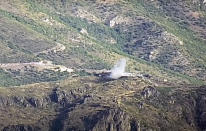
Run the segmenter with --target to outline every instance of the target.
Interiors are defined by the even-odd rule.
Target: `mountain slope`
[[[165,78],[172,80],[181,80],[190,83],[196,84],[201,82],[194,79],[200,79],[205,80],[205,41],[192,33],[187,33],[191,28],[184,27],[173,19],[174,15],[163,12],[167,9],[164,2],[158,1],[152,3],[145,1],[131,2],[121,1],[68,1],[57,2],[55,1],[23,1],[1,1],[1,40],[5,47],[0,49],[9,53],[7,56],[2,54],[1,59],[1,63],[22,62],[28,62],[44,60],[49,60],[56,64],[60,64],[70,68],[81,69],[99,69],[110,68],[116,59],[123,57],[127,57],[129,62],[128,71],[139,71],[143,73],[149,74],[155,78],[159,77],[161,82]],[[52,51],[45,53],[44,50],[54,47],[56,43],[61,43],[67,48],[63,51]],[[17,52],[15,56],[11,56],[8,50]],[[203,16],[204,12],[199,12],[203,15],[198,19],[205,20]],[[174,8],[183,9],[175,6]],[[192,76],[191,78],[187,76]]]
[[[20,130],[43,130],[59,131],[64,130],[87,130],[91,131],[108,130],[130,131],[145,130],[205,130],[206,115],[205,101],[206,89],[206,3],[202,0],[84,0],[75,1],[69,0],[56,1],[52,0],[0,0],[0,7],[0,126],[0,130],[7,131]],[[135,75],[114,80],[109,80],[104,77],[120,58],[125,58],[127,62],[127,72]]]
[[[116,81],[100,82],[97,77],[83,77],[78,78],[68,79],[60,82],[51,84],[47,83],[29,85],[16,88],[1,88],[0,91],[1,110],[0,115],[0,129],[8,131],[11,130],[78,130],[120,130],[124,131],[151,130],[205,130],[205,86],[199,87],[155,87],[147,82],[137,78],[133,79],[120,79]]]

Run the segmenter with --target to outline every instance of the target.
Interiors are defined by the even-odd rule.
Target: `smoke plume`
[[[111,73],[109,77],[112,79],[117,79],[123,76],[125,72],[126,63],[126,59],[123,58],[119,60],[114,66],[111,70]]]

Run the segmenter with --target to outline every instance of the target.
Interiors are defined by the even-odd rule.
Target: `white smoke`
[[[126,64],[126,59],[123,58],[119,60],[114,66],[111,70],[111,73],[109,77],[112,79],[117,79],[123,76],[124,76],[125,72]]]

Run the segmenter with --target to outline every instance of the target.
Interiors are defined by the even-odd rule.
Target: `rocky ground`
[[[83,77],[81,78],[74,78],[59,82],[60,83],[46,83],[29,85],[16,88],[0,88],[0,100],[1,106],[0,116],[1,130],[5,131],[22,130],[28,131],[35,130],[53,130],[57,131],[64,130],[90,130],[94,131],[117,130],[127,131],[148,130],[204,130],[206,129],[205,125],[206,101],[205,102],[206,91],[204,86],[200,87],[156,87],[148,82],[138,78],[123,78],[113,81],[100,81],[98,77]]]
[[[0,0],[0,131],[44,131],[48,130],[55,131],[73,130],[82,131],[124,131],[169,130],[202,131],[206,130],[206,55],[206,2],[202,0],[108,0],[80,0],[76,1],[66,0],[57,1],[52,0]],[[115,80],[109,80],[104,77],[117,61],[124,57],[127,61],[126,72],[132,73],[130,77],[125,77]]]

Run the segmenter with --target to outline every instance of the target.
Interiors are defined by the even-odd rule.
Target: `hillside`
[[[205,80],[205,63],[206,59],[205,51],[206,47],[205,42],[205,15],[204,6],[198,7],[191,6],[189,1],[188,6],[182,7],[182,1],[176,4],[169,1],[172,5],[167,8],[167,2],[157,1],[150,2],[144,1],[135,2],[133,1],[125,2],[127,1],[77,1],[64,1],[60,2],[50,1],[6,1],[2,0],[0,14],[1,16],[1,48],[0,63],[23,63],[34,62],[44,60],[51,61],[55,64],[62,65],[74,69],[108,69],[118,59],[125,56],[129,62],[128,71],[135,72],[139,72],[151,75],[154,79],[158,77],[160,81],[165,78],[171,81],[179,81],[178,83],[198,84],[203,83],[199,80]],[[27,84],[42,81],[29,78],[23,80],[22,76],[28,72],[7,69],[5,73],[3,69],[0,77],[9,76],[7,80],[1,82],[3,86]],[[64,45],[65,49],[61,50],[51,50],[58,44]],[[168,9],[173,8],[180,11],[184,17],[175,16],[176,12]],[[56,72],[50,71],[52,76],[51,81],[57,80],[54,74]],[[31,72],[37,75],[42,73],[32,69]],[[195,16],[187,16],[190,14],[198,14],[199,17]],[[46,77],[45,82],[51,79]],[[66,75],[61,73],[59,75]],[[23,82],[18,83],[19,80]]]
[[[198,87],[156,87],[138,78],[132,79],[121,79],[117,81],[103,82],[99,82],[98,77],[82,77],[80,78],[67,79],[58,83],[49,83],[35,84],[13,88],[0,88],[0,100],[1,104],[0,113],[0,129],[4,131],[11,131],[15,130],[20,131],[25,130],[23,131],[49,130],[53,131],[66,130],[89,130],[93,131],[118,130],[122,131],[153,130],[188,130],[186,131],[203,130],[206,128],[204,123],[206,122],[205,111],[206,86]]]
[[[84,0],[63,0],[59,1],[51,0],[0,0],[0,98],[1,104],[0,120],[1,130],[115,130],[169,130],[205,130],[205,109],[206,61],[206,1],[202,0]],[[112,81],[108,81],[100,78],[101,72],[107,71],[111,69],[117,60],[125,57],[127,61],[127,67],[126,71],[135,74],[135,77],[127,77]],[[3,120],[9,115],[14,119]],[[21,121],[17,121],[17,117],[21,117]],[[41,114],[41,118],[36,115]],[[146,118],[151,115],[151,119]]]

